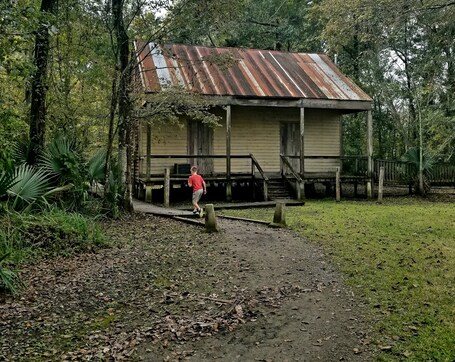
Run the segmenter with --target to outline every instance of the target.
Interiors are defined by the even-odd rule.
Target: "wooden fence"
[[[384,167],[384,182],[388,184],[407,185],[411,184],[416,181],[417,173],[416,167],[412,163],[396,160],[391,160],[375,159],[373,163],[373,179],[377,182],[379,178],[380,167]],[[429,182],[434,186],[455,186],[455,165],[441,163],[434,165],[428,175]],[[342,174],[346,176],[366,176],[368,173],[367,166],[368,160],[366,156],[341,156],[342,164]]]
[[[445,164],[440,163],[433,166],[431,172],[430,180],[432,185],[441,186],[455,186],[455,165]]]
[[[374,172],[373,176],[375,181],[379,181],[379,176],[380,168],[383,167],[384,169],[384,183],[393,184],[409,184],[413,182],[414,176],[413,165],[407,162],[402,161],[384,160],[378,159],[374,161]]]

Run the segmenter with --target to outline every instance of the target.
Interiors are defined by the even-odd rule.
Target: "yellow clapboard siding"
[[[152,155],[167,155],[171,154],[180,155],[184,155],[188,154],[187,137],[188,130],[185,122],[182,122],[182,126],[173,125],[168,127],[163,126],[157,127],[152,127]],[[168,167],[172,170],[175,163],[189,163],[187,158],[182,159],[152,159],[151,173],[164,173],[164,169]],[[141,137],[140,154],[145,156],[146,152],[146,127],[144,126],[141,131]],[[144,157],[141,163],[140,169],[142,174],[146,172],[146,162]]]
[[[266,117],[272,109],[267,109],[260,107],[247,108],[243,107],[234,107],[232,113],[232,132],[231,150],[232,154],[253,154],[265,172],[278,172],[280,168],[279,147],[280,147],[279,124],[273,117]],[[247,160],[237,160],[232,166],[234,172],[249,172],[251,169],[251,161]]]
[[[231,134],[231,155],[244,155],[253,154],[261,165],[265,172],[280,172],[280,122],[299,122],[299,109],[255,107],[232,107]],[[340,133],[341,129],[340,120],[341,116],[340,112],[329,110],[305,109],[305,155],[310,156],[340,156]],[[152,155],[178,154],[186,155],[188,151],[188,128],[185,121],[182,127],[175,126],[152,128]],[[309,172],[331,172],[340,164],[338,159],[306,159],[305,164],[305,170]],[[215,155],[226,155],[226,141],[225,114],[216,112],[224,116],[219,126],[215,127],[213,132],[214,138],[213,150]],[[167,160],[161,159],[152,159],[152,173],[162,173],[165,167],[173,167],[175,163],[188,163],[188,158]],[[251,160],[241,160],[233,158],[231,162],[231,172],[251,172]],[[226,172],[226,161],[223,159],[214,159],[214,172]],[[140,142],[140,154],[145,156],[146,148],[146,134],[144,125],[141,133]],[[141,172],[145,174],[145,159],[141,163]]]

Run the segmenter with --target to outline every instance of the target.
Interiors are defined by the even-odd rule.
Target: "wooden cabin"
[[[151,200],[153,190],[164,190],[167,197],[185,192],[185,183],[189,173],[189,165],[197,165],[210,187],[227,199],[253,198],[257,199],[304,198],[305,188],[319,181],[329,186],[334,182],[337,167],[341,167],[342,147],[342,116],[347,113],[365,112],[367,119],[368,149],[367,156],[369,171],[361,177],[367,182],[371,177],[372,157],[372,122],[371,115],[372,99],[340,71],[326,55],[237,48],[215,48],[185,45],[164,45],[136,42],[139,76],[144,93],[158,92],[170,86],[178,86],[214,99],[213,112],[221,117],[220,126],[212,127],[190,119],[182,119],[181,126],[152,126],[144,122],[140,127],[138,138],[138,154],[136,168],[137,194]],[[234,61],[228,66],[220,66],[214,59],[228,56]]]

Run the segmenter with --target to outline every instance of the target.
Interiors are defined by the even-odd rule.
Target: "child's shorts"
[[[201,198],[201,197],[203,193],[203,189],[202,189],[195,191],[192,195],[192,199],[193,203],[198,203]]]

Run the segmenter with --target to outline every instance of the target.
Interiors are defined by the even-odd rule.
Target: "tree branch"
[[[270,23],[257,21],[253,19],[246,20],[248,21],[248,22],[259,25],[264,26],[273,27],[275,28],[279,25],[276,23]]]
[[[455,1],[452,1],[444,4],[432,5],[434,6],[424,7],[417,10],[419,11],[438,10],[451,6],[453,6],[455,5]]]

